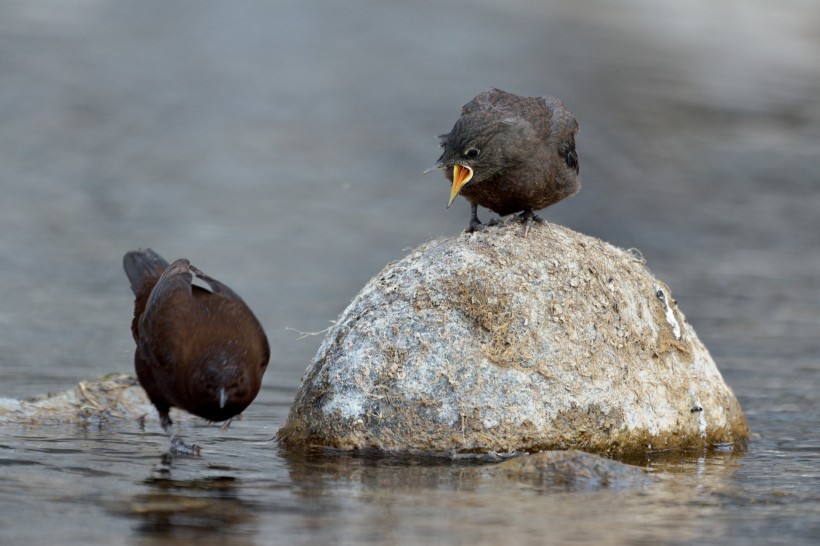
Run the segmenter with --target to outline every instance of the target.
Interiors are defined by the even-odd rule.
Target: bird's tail
[[[142,288],[146,285],[146,281],[150,281],[150,286],[153,286],[162,274],[169,266],[168,262],[155,252],[149,248],[135,251],[131,251],[126,253],[123,259],[123,267],[129,279],[132,291],[135,295],[139,295]]]

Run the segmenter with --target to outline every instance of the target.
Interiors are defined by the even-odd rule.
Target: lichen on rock
[[[424,243],[403,259],[389,265],[362,289],[330,330],[306,374],[279,437],[285,445],[442,452],[501,452],[575,448],[599,453],[621,455],[659,449],[692,447],[743,440],[749,433],[739,404],[663,283],[654,278],[640,257],[591,237],[552,224],[533,228],[525,239],[518,224]]]

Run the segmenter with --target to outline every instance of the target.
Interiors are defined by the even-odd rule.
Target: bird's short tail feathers
[[[169,263],[154,251],[149,248],[135,251],[131,251],[126,253],[123,259],[123,267],[129,279],[132,291],[136,296],[147,279],[152,279],[157,280],[168,267]]]

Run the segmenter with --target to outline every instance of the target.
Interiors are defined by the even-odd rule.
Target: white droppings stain
[[[705,411],[702,410],[698,412],[698,428],[699,434],[701,438],[705,438],[706,436],[707,425],[705,417]]]
[[[656,285],[654,285],[656,295],[663,305],[666,319],[672,328],[676,340],[681,340],[681,330],[678,322],[668,302],[666,295],[661,288]]]
[[[689,396],[692,401],[690,408],[690,413],[693,414],[697,413],[698,425],[698,431],[700,438],[706,438],[707,425],[704,408],[693,384],[689,390]]]

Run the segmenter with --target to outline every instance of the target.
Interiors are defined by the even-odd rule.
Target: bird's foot
[[[199,457],[201,453],[201,447],[196,444],[187,445],[180,437],[173,435],[170,440],[171,447],[170,448],[170,453],[176,455],[182,455]]]
[[[537,215],[531,210],[526,210],[518,217],[525,225],[524,237],[526,238],[531,228],[534,223],[545,224],[546,222],[544,219]]]
[[[544,219],[536,214],[531,210],[524,210],[518,217],[521,221],[530,223],[535,222],[541,224],[547,223]]]
[[[468,226],[464,231],[466,233],[470,233],[484,231],[487,226],[479,221],[475,221],[471,220]]]

